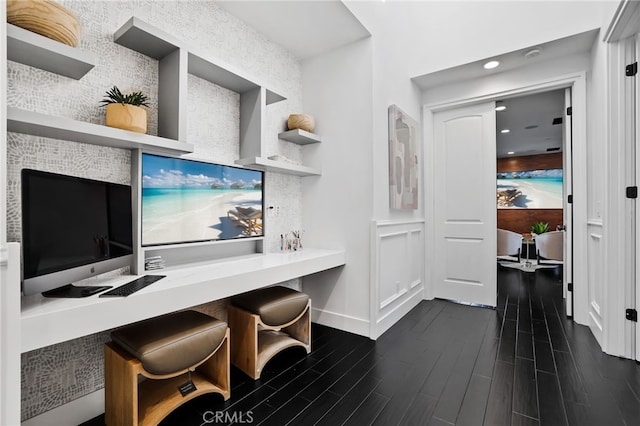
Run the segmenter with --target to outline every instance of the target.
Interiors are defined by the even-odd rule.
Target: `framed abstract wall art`
[[[419,167],[418,150],[419,127],[417,122],[395,105],[391,105],[388,110],[389,130],[389,201],[391,209],[418,209],[420,171]]]

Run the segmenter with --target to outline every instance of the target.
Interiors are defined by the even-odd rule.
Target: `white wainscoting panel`
[[[594,223],[590,221],[588,225],[588,233],[589,237],[587,250],[588,254],[588,310],[589,320],[588,324],[594,336],[602,348],[603,346],[603,319],[607,315],[604,311],[606,304],[605,296],[604,253],[602,225],[598,223]]]
[[[424,219],[405,221],[372,221],[371,270],[371,285],[370,338],[376,339],[420,302],[423,298],[425,269],[424,264],[425,244]]]

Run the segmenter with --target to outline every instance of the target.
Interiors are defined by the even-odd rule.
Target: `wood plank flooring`
[[[424,301],[376,341],[319,325],[313,324],[313,352],[306,357],[303,350],[291,349],[279,355],[268,364],[260,380],[254,381],[232,368],[232,398],[225,403],[216,395],[203,396],[180,408],[162,422],[162,426],[200,426],[207,424],[299,425],[469,425],[557,426],[562,425],[640,425],[640,368],[635,362],[604,355],[587,328],[566,320],[557,272],[542,269],[534,273],[499,269],[499,302],[496,310],[465,306],[440,300]],[[93,426],[105,424],[101,416],[84,425]]]

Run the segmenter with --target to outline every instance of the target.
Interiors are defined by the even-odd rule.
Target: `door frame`
[[[572,115],[568,113],[572,105],[572,98],[571,89],[567,88],[564,92],[564,109],[563,114],[564,118],[563,131],[563,197],[563,225],[565,229],[564,238],[564,248],[563,257],[564,261],[563,270],[563,297],[566,299],[565,304],[566,314],[568,318],[573,318],[573,289],[570,289],[568,284],[573,282],[573,236],[574,232],[573,223],[573,208],[572,204],[568,203],[568,194],[573,194],[573,160]]]
[[[638,60],[636,53],[636,43],[640,43],[636,35],[640,33],[640,3],[634,1],[622,0],[619,5],[603,38],[606,45],[606,65],[608,92],[607,119],[609,126],[607,135],[609,140],[607,151],[609,174],[607,185],[607,213],[605,217],[605,225],[608,231],[607,246],[607,269],[605,273],[611,285],[607,292],[609,315],[603,350],[613,355],[640,360],[640,326],[636,323],[626,320],[624,313],[626,308],[640,308],[640,285],[638,281],[640,274],[640,263],[635,259],[640,251],[640,231],[637,200],[625,199],[624,186],[637,185],[636,170],[640,158],[634,148],[638,136],[636,126],[638,103],[637,94],[640,77],[629,78],[625,76],[625,65]],[[635,227],[635,233],[628,232],[631,227]]]
[[[463,96],[434,104],[423,105],[424,141],[424,154],[423,162],[426,168],[424,190],[425,204],[425,215],[427,219],[426,234],[427,238],[425,250],[427,259],[432,259],[435,252],[434,237],[435,233],[434,200],[434,176],[433,172],[434,152],[433,115],[438,112],[478,103],[498,100],[508,97],[519,96],[567,88],[572,88],[573,127],[573,208],[574,212],[573,231],[573,264],[587,265],[587,155],[586,70],[539,81],[533,81],[515,85],[511,88],[497,91],[487,90],[481,93],[468,97]],[[588,277],[586,268],[574,268],[574,319],[578,324],[588,325]],[[425,299],[432,299],[434,295],[434,281],[433,268],[427,266],[425,292]],[[566,196],[563,205],[566,209]]]

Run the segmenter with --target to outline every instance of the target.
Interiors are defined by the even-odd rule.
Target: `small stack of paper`
[[[165,262],[162,258],[162,256],[153,256],[145,258],[145,270],[150,270],[161,269],[165,267]]]

